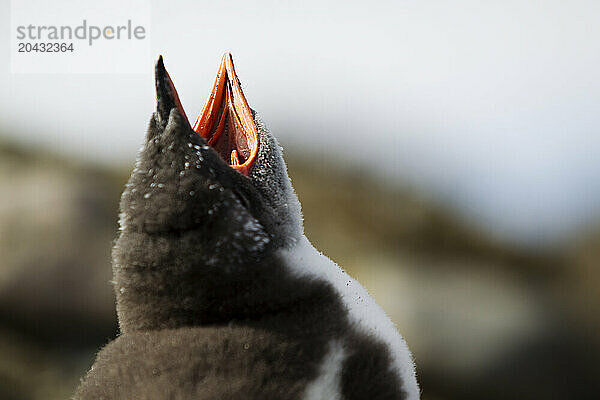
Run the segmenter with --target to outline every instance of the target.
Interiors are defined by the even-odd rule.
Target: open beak
[[[223,57],[211,94],[192,128],[208,141],[208,143],[231,167],[248,176],[258,152],[259,140],[251,110],[244,95],[235,71],[231,54],[227,52]]]
[[[162,55],[160,55],[155,67],[155,81],[157,96],[157,112],[160,122],[166,124],[168,120],[171,109],[176,107],[187,122],[187,117],[173,83],[168,73],[165,68]]]

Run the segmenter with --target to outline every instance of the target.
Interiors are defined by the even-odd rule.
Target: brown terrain
[[[533,249],[503,242],[445,207],[399,185],[388,185],[360,171],[297,157],[292,153],[287,165],[304,210],[306,233],[316,246],[362,282],[393,319],[411,347],[417,363],[424,399],[599,399],[600,328],[600,230],[591,228],[563,244]],[[118,334],[111,283],[110,248],[116,234],[118,198],[129,172],[127,168],[97,167],[9,144],[0,144],[0,355],[0,398],[5,400],[68,399],[100,347]]]

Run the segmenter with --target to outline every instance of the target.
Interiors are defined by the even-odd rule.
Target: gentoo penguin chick
[[[150,121],[147,136],[121,200],[120,234],[113,251],[115,293],[121,334],[100,351],[92,367],[75,394],[75,399],[346,399],[419,399],[419,392],[412,359],[407,346],[389,318],[359,284],[312,246],[304,235],[300,205],[289,180],[280,147],[247,102],[235,72],[230,53],[224,56],[212,91],[195,125],[191,127],[161,57],[156,64],[157,109]]]

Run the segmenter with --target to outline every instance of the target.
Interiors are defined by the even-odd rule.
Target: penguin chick
[[[161,56],[156,65],[157,110],[150,121],[147,136],[121,199],[120,233],[113,250],[113,267],[120,335],[101,350],[75,395],[75,399],[334,399],[419,399],[419,394],[411,354],[391,321],[361,286],[311,245],[303,232],[300,205],[289,180],[280,147],[247,102],[236,75],[230,53],[223,57],[213,90],[194,126],[190,125]]]

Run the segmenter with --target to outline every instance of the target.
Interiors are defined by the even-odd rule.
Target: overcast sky
[[[286,147],[330,153],[354,165],[366,165],[401,182],[408,182],[434,198],[449,200],[467,214],[503,234],[528,240],[554,236],[600,215],[600,1],[505,1],[489,2],[473,1],[451,2],[436,1],[352,2],[302,1],[293,6],[279,0],[252,6],[249,1],[207,2],[152,1],[149,32],[151,47],[145,74],[10,74],[7,27],[2,30],[1,44],[5,57],[0,67],[0,132],[33,145],[40,145],[103,162],[128,162],[134,158],[155,105],[152,67],[157,54],[162,53],[189,117],[194,119],[208,96],[223,51],[231,51],[248,100]],[[0,23],[9,27],[9,1],[1,0]]]

